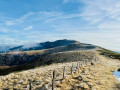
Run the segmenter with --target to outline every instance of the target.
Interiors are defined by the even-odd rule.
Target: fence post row
[[[88,60],[84,60],[83,62],[77,62],[76,70],[74,71],[78,70],[78,74],[79,72],[80,67],[85,65],[86,63],[87,65]],[[55,77],[55,69],[53,72],[52,85],[52,90],[54,90]],[[63,75],[62,79],[66,78],[65,77],[65,69],[66,67],[64,65],[63,71]],[[32,90],[32,84],[30,80],[29,83],[29,90]],[[74,67],[72,62],[71,71],[71,75],[73,72],[73,67]],[[90,62],[93,63],[93,61]]]
[[[55,76],[55,71],[54,69],[53,74],[52,85],[52,90],[54,90],[54,86]]]

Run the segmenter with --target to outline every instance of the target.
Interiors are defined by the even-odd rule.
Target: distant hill
[[[83,57],[87,58],[88,57],[84,55],[80,56],[82,55],[79,53],[74,53],[74,52],[82,50],[88,50],[95,49],[98,47],[90,44],[81,43],[77,41],[73,40],[69,40],[63,39],[65,40],[58,40],[54,42],[51,42],[39,43],[37,46],[31,47],[27,49],[28,51],[26,51],[26,48],[22,48],[25,46],[20,46],[13,48],[9,49],[12,51],[15,51],[13,52],[5,53],[1,53],[0,56],[0,66],[7,66],[10,68],[6,69],[6,68],[4,69],[8,71],[7,72],[2,69],[0,74],[3,74],[3,70],[5,75],[6,74],[9,72],[14,71],[24,70],[36,67],[43,65],[45,65],[55,63],[67,62],[74,61],[78,60],[79,57],[79,60],[82,56]],[[69,53],[69,52],[73,51],[73,53]],[[17,52],[18,50],[22,52]],[[30,49],[32,51],[29,51]]]
[[[78,42],[74,40],[69,40],[65,39],[63,40],[59,40],[52,42],[46,41],[48,42],[39,43],[35,43],[23,45],[15,47],[9,49],[9,52],[14,51],[14,52],[17,51],[25,51],[38,50],[47,49],[56,47],[63,46],[73,43]]]
[[[58,40],[54,42],[43,43],[44,48],[42,48],[39,50],[22,51],[23,48],[29,48],[34,46],[34,50],[37,47],[41,47],[39,45],[37,46],[34,44],[27,46],[18,47],[20,51],[18,52],[16,48],[14,52],[2,53],[0,55],[0,75],[1,79],[0,84],[1,82],[0,88],[3,90],[8,90],[10,89],[15,90],[19,90],[28,89],[28,86],[31,81],[32,87],[32,89],[37,90],[46,90],[51,89],[51,80],[53,76],[53,71],[55,70],[55,89],[77,90],[90,90],[94,89],[99,90],[105,89],[106,90],[120,90],[119,87],[119,83],[115,77],[114,77],[112,72],[116,70],[120,66],[120,62],[116,59],[120,59],[120,54],[101,47],[96,46],[91,44],[81,43],[77,41],[73,40]],[[65,78],[64,80],[62,79],[63,75],[63,70],[65,70],[65,75],[64,73]],[[76,69],[76,72],[71,75],[70,73],[72,69],[73,73]],[[78,69],[79,64],[80,68]],[[84,62],[86,61],[87,63]]]

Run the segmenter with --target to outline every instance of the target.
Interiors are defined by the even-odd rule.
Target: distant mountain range
[[[11,46],[7,47],[9,46],[1,47],[0,46],[1,51],[0,49],[1,53],[7,52],[11,52],[24,51],[38,50],[46,49],[51,48],[52,48],[60,46],[64,46],[70,44],[70,43],[74,43],[77,41],[73,40],[69,40],[63,39],[65,40],[58,40],[54,42],[49,42],[49,41],[41,43],[35,43],[23,45],[18,46],[14,47],[9,47]]]
[[[16,51],[19,50],[20,51],[24,51],[37,50],[45,49],[52,48],[60,46],[64,46],[70,44],[70,43],[74,43],[77,41],[73,40],[69,40],[63,39],[65,40],[58,40],[54,42],[49,42],[49,41],[41,43],[30,44],[28,45],[23,45],[9,49],[12,51]]]

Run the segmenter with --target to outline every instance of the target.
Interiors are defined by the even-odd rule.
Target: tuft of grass
[[[107,49],[101,48],[102,49],[98,50],[100,53],[100,54],[108,57],[114,59],[119,59],[120,61],[120,54],[118,53]]]

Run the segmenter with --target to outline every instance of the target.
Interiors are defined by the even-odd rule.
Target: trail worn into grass
[[[100,61],[98,62],[94,62],[92,65],[89,63],[83,67],[80,68],[79,73],[77,72],[73,73],[73,75],[68,77],[63,81],[57,84],[56,85],[56,89],[59,90],[120,90],[120,82],[118,82],[118,81],[115,77],[112,72],[116,70],[119,66],[120,68],[120,61],[118,60],[110,59],[100,55],[98,55]]]

